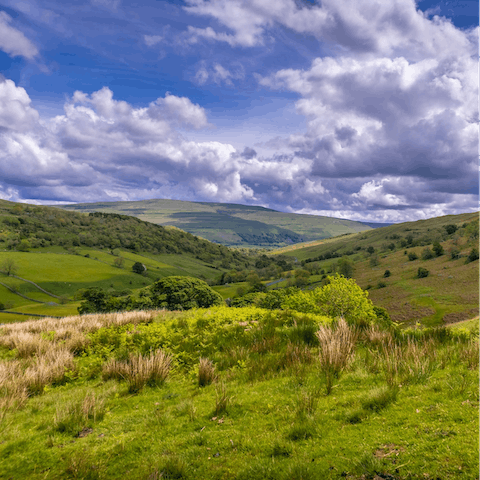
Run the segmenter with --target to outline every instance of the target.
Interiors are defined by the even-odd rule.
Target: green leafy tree
[[[368,298],[368,292],[364,291],[356,284],[355,280],[336,275],[327,277],[329,283],[320,289],[316,295],[316,299],[322,314],[335,318],[342,317],[350,324],[364,325],[371,324],[376,318],[373,304]]]
[[[469,263],[479,259],[479,252],[477,248],[472,248],[466,260],[466,263]]]
[[[142,274],[146,271],[146,267],[141,263],[136,261],[132,267],[132,270],[133,272],[138,274]]]
[[[355,269],[353,261],[348,258],[349,257],[343,256],[338,262],[338,273],[342,275],[347,278],[352,278],[354,274]]]
[[[119,256],[114,260],[114,266],[118,268],[124,268],[124,258]],[[142,266],[143,268],[143,265]]]
[[[24,239],[22,239],[18,245],[17,248],[18,251],[23,252],[28,252],[31,247],[30,243],[28,240]]]
[[[456,225],[452,224],[444,226],[444,227],[448,235],[454,234],[457,231],[458,227]]]
[[[11,258],[6,258],[2,263],[1,267],[1,271],[7,275],[9,276],[11,275],[15,275],[18,270],[18,267],[15,261]]]
[[[102,289],[98,287],[92,287],[85,290],[82,294],[83,301],[78,308],[79,314],[98,313],[104,313],[110,310],[107,305],[109,299],[109,295]]]
[[[440,256],[444,255],[444,250],[442,246],[439,242],[434,242],[432,248],[434,253],[436,257],[440,257]]]
[[[423,278],[428,277],[429,273],[429,271],[425,268],[423,267],[419,267],[417,273],[417,278]]]
[[[223,302],[223,298],[203,281],[192,277],[176,276],[170,276],[155,282],[150,288],[153,306],[166,308],[169,310],[187,310],[193,308],[202,307],[206,308],[215,305],[221,305]]]

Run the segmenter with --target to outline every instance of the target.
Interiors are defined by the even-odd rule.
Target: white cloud
[[[145,35],[143,36],[145,44],[148,46],[153,46],[161,42],[164,38],[163,36],[157,35]]]
[[[238,67],[233,72],[227,69],[217,62],[210,68],[206,67],[206,62],[201,62],[194,77],[196,82],[201,85],[212,82],[219,85],[224,84],[231,86],[233,86],[233,80],[244,78],[243,68]]]
[[[13,19],[5,12],[0,10],[0,49],[12,57],[18,56],[22,56],[29,59],[33,59],[38,54],[38,50],[34,44],[20,31],[11,25]]]

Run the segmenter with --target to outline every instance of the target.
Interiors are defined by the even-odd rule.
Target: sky
[[[135,200],[158,198],[259,205],[286,212],[314,214],[374,222],[401,222],[478,210],[479,103],[478,98],[479,1],[473,0],[140,0],[135,3],[122,0],[0,0],[0,199],[40,204]]]

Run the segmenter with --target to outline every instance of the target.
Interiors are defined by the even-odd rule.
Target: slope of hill
[[[271,255],[281,254],[295,258],[304,269],[311,270],[310,287],[318,285],[322,277],[321,272],[342,271],[341,264],[347,262],[352,268],[352,275],[363,289],[367,289],[374,304],[387,308],[393,320],[408,324],[419,322],[429,325],[457,322],[478,315],[479,303],[479,260],[468,262],[468,257],[472,249],[478,249],[478,213],[467,213],[398,224],[369,231],[275,250]],[[443,249],[443,255],[436,256],[432,251],[436,241]],[[426,269],[429,273],[427,277],[418,278],[418,268]],[[286,280],[276,286],[287,286]]]
[[[163,225],[171,225],[214,242],[232,246],[260,246],[265,247],[289,245],[300,242],[331,237],[343,234],[368,230],[372,227],[354,221],[320,216],[285,213],[262,207],[231,204],[196,202],[160,199],[132,202],[109,202],[71,205],[65,205],[61,207],[68,210],[88,212],[100,211],[131,215],[150,222]]]
[[[14,203],[0,200],[0,271],[7,272],[6,262],[13,262],[15,276],[0,272],[0,308],[21,313],[60,316],[76,313],[79,290],[90,287],[100,287],[114,294],[131,293],[161,278],[171,275],[187,275],[207,280],[216,278],[230,268],[245,268],[253,261],[238,251],[233,251],[222,245],[214,244],[172,227],[166,228],[123,215],[96,213],[90,214],[71,212],[55,208]],[[0,322],[11,321],[23,317],[0,312]],[[137,262],[145,266],[146,270],[143,275],[133,272],[132,267]]]

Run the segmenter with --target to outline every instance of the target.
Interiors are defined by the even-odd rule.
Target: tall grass
[[[321,326],[316,334],[320,345],[319,359],[326,382],[326,395],[331,393],[335,380],[339,378],[344,370],[353,358],[357,341],[359,336],[358,332],[354,327],[350,327],[342,317],[335,326]]]
[[[159,386],[163,384],[167,378],[171,369],[172,357],[161,350],[158,350],[145,356],[138,354],[131,354],[126,362],[112,359],[103,366],[102,376],[105,381],[112,378],[122,380],[126,380],[128,385],[128,391],[131,393],[136,393],[143,389],[145,385],[154,386]]]
[[[198,384],[201,388],[210,384],[214,381],[216,377],[215,372],[215,368],[212,362],[206,358],[200,358],[199,364],[198,377]]]

